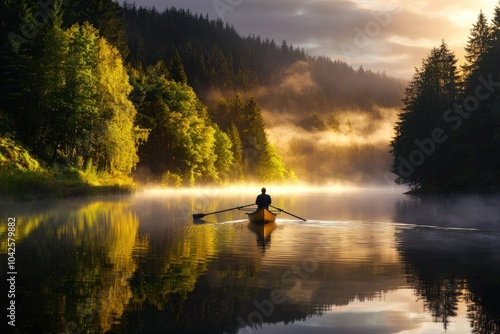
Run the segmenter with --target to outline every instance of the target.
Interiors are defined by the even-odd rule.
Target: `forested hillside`
[[[264,87],[271,91],[262,93],[259,102],[267,108],[288,106],[305,107],[301,112],[305,113],[314,109],[327,112],[335,109],[356,108],[369,109],[374,105],[385,107],[400,106],[405,81],[387,76],[383,73],[376,73],[362,69],[355,70],[344,62],[332,60],[326,57],[313,57],[283,41],[278,42],[259,36],[240,36],[233,27],[223,23],[222,19],[212,20],[205,16],[181,9],[171,8],[160,13],[154,9],[138,8],[132,5],[125,5],[125,10],[130,52],[128,58],[131,63],[144,66],[153,65],[160,61],[167,61],[179,54],[184,65],[189,83],[205,103],[210,103],[214,92],[231,93],[245,91],[256,92],[256,89]],[[307,91],[292,89],[301,87],[275,87],[293,75],[300,76],[306,72],[316,87]]]
[[[396,127],[396,135],[392,142],[393,163],[392,171],[398,175],[397,181],[419,191],[442,191],[455,192],[478,191],[498,191],[500,186],[500,5],[495,8],[494,18],[490,23],[481,11],[476,22],[473,26],[466,47],[466,62],[460,69],[457,65],[457,58],[444,42],[438,47],[433,49],[416,72],[406,91],[405,106]]]
[[[286,164],[294,169],[299,179],[321,183],[326,180],[356,182],[385,182],[390,164],[390,156],[387,151],[397,110],[401,107],[406,81],[360,68],[355,69],[345,63],[324,57],[314,57],[284,41],[279,42],[259,36],[240,36],[233,27],[219,20],[211,20],[205,16],[180,9],[171,8],[161,13],[153,9],[137,8],[132,5],[125,5],[130,54],[127,59],[134,65],[146,67],[163,62],[166,68],[174,69],[170,74],[178,77],[177,64],[182,63],[187,81],[204,103],[208,106],[211,117],[225,132],[230,122],[244,126],[238,119],[238,108],[228,108],[227,101],[242,98],[253,98],[262,109],[267,134],[276,145]],[[242,137],[245,148],[251,152],[256,137]]]
[[[320,182],[325,179],[349,179],[367,172],[365,161],[372,160],[368,174],[382,174],[386,160],[386,147],[359,139],[372,136],[379,123],[391,118],[393,108],[399,105],[404,81],[321,57],[313,57],[283,41],[279,43],[259,36],[241,36],[231,26],[185,10],[172,8],[162,12],[126,4],[122,6],[111,0],[37,2],[4,0],[0,3],[1,39],[0,45],[2,102],[0,113],[0,136],[15,140],[46,166],[64,166],[103,175],[131,176],[171,186],[222,183],[245,180],[285,182],[297,179]],[[352,144],[339,146],[335,143],[312,147],[308,134],[348,137]],[[277,138],[283,126],[290,127],[289,133],[300,134],[291,142],[279,142]],[[316,159],[316,170],[312,170],[307,162],[309,154]]]

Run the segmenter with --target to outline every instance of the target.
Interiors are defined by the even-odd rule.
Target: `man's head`
[[[266,193],[266,189],[264,186],[261,190],[261,191],[264,195]]]

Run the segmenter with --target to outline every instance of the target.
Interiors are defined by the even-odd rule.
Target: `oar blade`
[[[273,208],[281,212],[283,212],[296,218],[300,219],[304,221],[308,221],[307,220],[301,217],[295,215],[280,208],[278,208],[274,206],[270,205]]]
[[[250,204],[246,205],[238,207],[226,209],[204,214],[204,213],[193,214],[193,219],[200,219],[208,215],[234,210],[241,210],[241,208],[242,208],[254,205],[255,204]]]

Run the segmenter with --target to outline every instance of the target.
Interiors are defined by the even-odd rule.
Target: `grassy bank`
[[[45,166],[33,157],[19,144],[8,138],[0,138],[0,198],[26,200],[45,198],[59,198],[75,196],[84,196],[123,193],[129,193],[135,190],[135,184],[131,178],[123,176],[114,176],[103,173],[97,173],[93,171],[83,171],[75,168],[61,167],[56,168]]]

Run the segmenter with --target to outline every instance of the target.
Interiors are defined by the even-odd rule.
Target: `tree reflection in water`
[[[126,203],[102,201],[84,205],[74,205],[67,201],[64,207],[56,206],[33,215],[18,214],[19,225],[33,227],[19,239],[17,258],[19,270],[18,292],[16,300],[19,309],[15,332],[61,333],[78,331],[83,332],[107,332],[120,319],[132,296],[129,281],[137,267],[132,255],[136,241],[139,223],[135,214],[130,211]]]
[[[394,221],[410,225],[406,228],[400,229],[398,235],[398,249],[403,258],[405,271],[408,282],[419,296],[424,299],[425,306],[432,313],[434,320],[442,322],[445,330],[453,317],[457,316],[457,303],[463,300],[467,305],[467,315],[470,320],[473,333],[498,333],[500,329],[500,305],[497,300],[500,293],[500,233],[498,197],[446,197],[424,196],[422,197],[411,197],[401,201],[396,206]]]
[[[407,296],[409,309],[418,304],[406,287],[411,286],[435,321],[451,331],[454,318],[464,319],[463,304],[475,333],[493,333],[498,330],[500,314],[497,298],[500,284],[500,233],[498,200],[477,198],[462,200],[425,197],[420,199],[407,197],[386,209],[388,199],[376,194],[372,197],[320,194],[308,201],[298,201],[313,214],[318,214],[318,207],[331,210],[327,214],[344,216],[340,221],[310,220],[304,223],[278,221],[278,227],[254,232],[237,212],[211,217],[203,224],[192,224],[191,215],[179,209],[188,206],[196,213],[196,197],[145,197],[140,200],[126,199],[57,201],[53,204],[9,206],[9,211],[20,221],[17,259],[19,267],[17,303],[20,308],[17,332],[58,333],[136,333],[239,332],[254,312],[263,314],[263,321],[254,326],[269,324],[286,327],[309,321],[317,323],[323,318],[337,319],[333,327],[339,332],[361,332],[376,322],[385,324],[375,329],[381,332],[417,331],[430,317],[417,313],[418,320],[411,318],[413,310],[390,309],[394,305],[385,303],[385,297],[391,295],[396,299]],[[206,211],[215,211],[237,205],[234,198],[217,195]],[[277,288],[286,293],[285,303],[275,303],[268,313],[260,307]],[[6,249],[2,239],[1,258],[5,258]],[[377,222],[387,212],[387,222]],[[356,311],[343,313],[342,308]],[[298,205],[294,210],[306,211]],[[311,264],[307,272],[304,263]],[[272,232],[272,246],[268,241]]]

